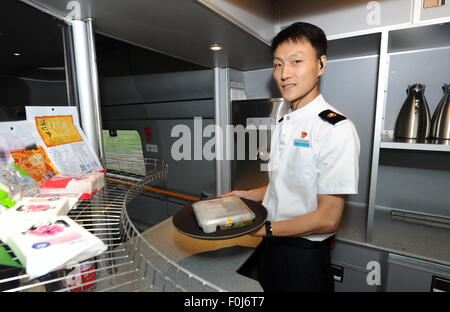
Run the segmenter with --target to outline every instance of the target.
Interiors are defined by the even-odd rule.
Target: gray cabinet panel
[[[439,7],[425,8],[421,7],[420,14],[420,20],[423,21],[441,18],[445,18],[449,16],[450,16],[450,5],[449,7],[448,2],[447,0],[447,5],[444,5]]]
[[[363,203],[367,203],[369,198],[369,193],[372,151],[373,133],[376,99],[378,57],[372,57],[360,59],[332,61],[328,62],[326,71],[320,81],[320,90],[326,100],[333,106],[349,118],[354,124],[360,139],[359,181],[358,194],[349,196],[348,200],[354,202]],[[362,72],[366,74],[361,75]]]
[[[443,279],[450,280],[450,267],[445,266],[405,257],[393,254],[390,254],[388,260],[388,274],[386,291],[397,292],[427,292],[432,291],[432,286],[433,276],[440,277]]]
[[[380,262],[380,252],[376,250],[369,248],[361,246],[346,243],[338,241],[335,241],[334,248],[331,253],[332,259],[341,262],[355,266],[359,268],[366,269],[368,263],[372,261],[376,261]]]
[[[367,277],[369,271],[353,267],[350,267],[344,264],[340,263],[332,262],[334,267],[339,268],[340,274],[335,274],[335,292],[374,292],[378,291],[379,286],[375,285],[369,285],[367,282]]]
[[[384,269],[382,266],[382,252],[369,248],[339,241],[335,241],[334,248],[331,253],[332,260],[332,264],[334,268],[335,278],[335,292],[371,292],[380,291],[382,280],[381,274],[383,274]],[[375,261],[380,265],[378,274],[379,274],[380,281],[379,285],[373,285],[372,281],[370,276],[370,284],[368,281],[368,276],[373,269],[373,267],[368,267],[369,262],[373,261]]]
[[[405,152],[404,151],[384,151],[381,154],[377,185],[377,192],[376,205],[378,206],[409,211],[419,213],[424,213],[441,216],[450,216],[448,201],[448,182],[450,179],[450,170],[445,167],[450,158],[448,153],[433,154],[414,151],[409,151]],[[416,166],[411,166],[405,161],[403,165],[393,166],[393,162],[389,159],[394,157],[398,158],[405,157],[409,157],[409,163],[416,158],[422,163],[416,163]],[[441,169],[431,168],[422,168],[426,165],[437,165],[442,164]]]

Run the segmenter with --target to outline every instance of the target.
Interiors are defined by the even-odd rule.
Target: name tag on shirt
[[[294,146],[302,147],[306,147],[307,148],[311,147],[311,144],[309,140],[295,139],[294,140]]]

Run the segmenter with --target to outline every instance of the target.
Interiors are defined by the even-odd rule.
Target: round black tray
[[[227,230],[221,230],[218,226],[215,232],[211,233],[204,233],[201,227],[199,226],[191,204],[189,204],[176,212],[172,219],[173,224],[178,231],[188,236],[200,239],[209,240],[221,240],[235,238],[249,233],[254,231],[264,224],[267,218],[267,210],[260,203],[247,199],[241,198],[244,202],[255,214],[255,218],[251,225]]]

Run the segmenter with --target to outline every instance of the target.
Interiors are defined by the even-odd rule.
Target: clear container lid
[[[199,224],[205,233],[215,232],[217,226],[224,225],[228,225],[242,221],[251,220],[255,219],[255,214],[239,197],[233,196],[231,197],[226,197],[209,200],[200,201],[193,204],[194,213]]]

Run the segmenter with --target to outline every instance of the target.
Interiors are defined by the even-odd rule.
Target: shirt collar
[[[326,106],[326,102],[325,100],[321,94],[319,94],[316,98],[306,105],[294,111],[292,111],[284,115],[284,119],[287,120],[294,120],[302,117],[309,116],[318,112],[322,109],[325,104]]]

